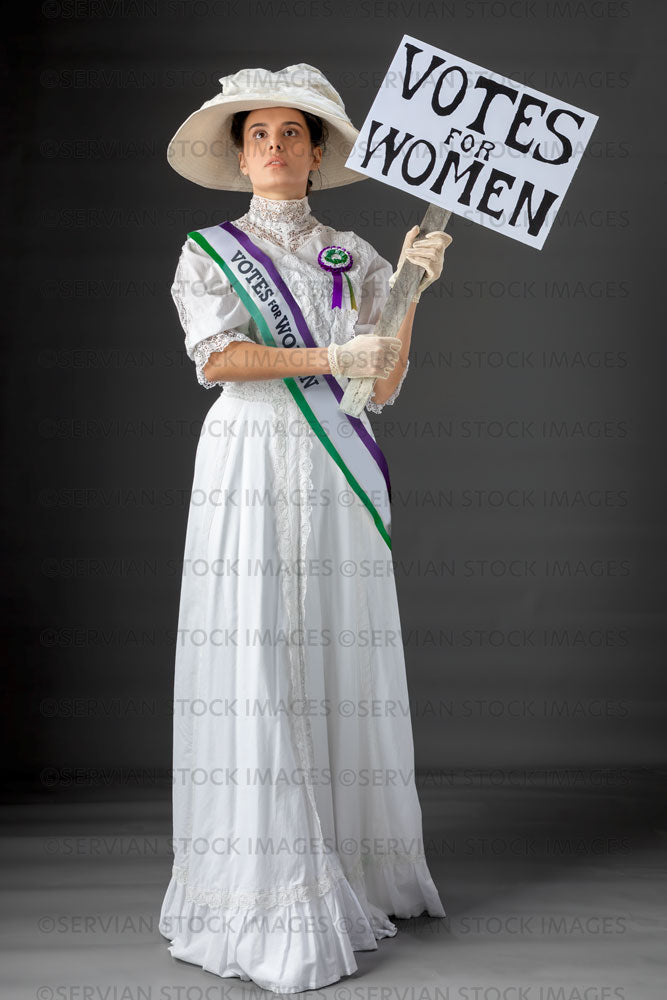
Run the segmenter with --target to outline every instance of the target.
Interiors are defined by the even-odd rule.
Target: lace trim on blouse
[[[381,413],[384,406],[387,405],[393,405],[399,394],[409,367],[410,362],[408,358],[405,368],[399,381],[396,387],[392,393],[383,404],[379,404],[375,403],[370,400],[366,403],[366,408],[376,413]]]
[[[197,343],[193,352],[193,357],[196,367],[196,374],[199,384],[208,389],[215,388],[221,388],[221,381],[211,381],[207,378],[203,370],[212,353],[222,351],[230,343],[236,341],[245,341],[253,344],[257,342],[240,331],[230,330],[215,334]]]
[[[315,233],[326,228],[312,216],[307,195],[300,199],[276,200],[253,194],[247,212],[235,222],[246,231],[266,239],[283,248],[293,252]]]

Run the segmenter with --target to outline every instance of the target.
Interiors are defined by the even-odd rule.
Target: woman
[[[323,987],[358,969],[352,952],[377,948],[377,940],[397,933],[390,916],[446,915],[424,858],[421,812],[413,776],[414,752],[383,476],[386,471],[367,419],[318,420],[318,405],[341,396],[348,377],[377,377],[369,408],[377,412],[397,397],[407,369],[414,303],[396,338],[378,338],[372,332],[397,271],[355,232],[337,232],[312,216],[308,199],[312,173],[320,175],[323,189],[365,179],[343,165],[356,134],[337,92],[316,68],[300,63],[281,71],[245,70],[222,79],[222,93],[185,121],[170,144],[170,162],[180,173],[203,186],[253,192],[247,212],[238,219],[187,236],[172,289],[199,382],[223,390],[205,418],[196,456],[191,509],[187,529],[175,669],[174,726],[174,867],[160,913],[160,932],[171,941],[170,954],[221,976],[241,978],[282,994]],[[416,228],[407,233],[401,256],[426,268],[416,296],[439,276],[449,235],[431,233],[413,246]],[[270,341],[271,322],[303,339]],[[362,489],[365,474],[383,489]]]

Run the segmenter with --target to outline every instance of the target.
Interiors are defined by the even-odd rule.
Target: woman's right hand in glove
[[[328,355],[332,374],[355,378],[359,377],[388,378],[398,361],[402,341],[397,337],[385,337],[372,334],[360,334],[344,344],[329,344]]]

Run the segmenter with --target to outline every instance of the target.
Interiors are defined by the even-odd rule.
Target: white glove
[[[419,266],[425,268],[426,272],[422,278],[412,301],[418,302],[422,292],[432,283],[440,277],[443,267],[444,250],[452,243],[452,237],[444,231],[434,231],[416,240],[416,235],[420,227],[416,225],[406,234],[396,270],[389,279],[389,283],[392,287],[406,259]]]
[[[370,334],[362,334],[354,337],[344,344],[330,344],[328,348],[328,357],[332,374],[356,378],[368,377],[375,378],[384,378],[388,377],[398,361],[401,341],[398,337],[387,337]]]

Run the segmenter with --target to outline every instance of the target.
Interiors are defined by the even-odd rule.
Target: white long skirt
[[[206,416],[196,456],[192,500],[186,538],[174,683],[173,811],[174,865],[158,924],[173,956],[223,977],[237,977],[282,994],[323,987],[358,969],[353,951],[375,949],[378,940],[397,933],[389,916],[446,915],[424,858],[421,811],[414,780],[414,750],[398,605],[390,552],[367,511],[309,427],[282,381],[228,384]]]

